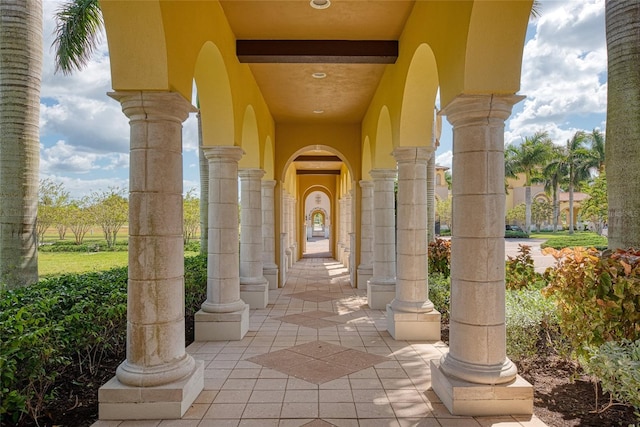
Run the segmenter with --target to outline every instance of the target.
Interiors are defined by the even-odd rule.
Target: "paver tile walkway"
[[[336,261],[328,258],[303,258],[289,270],[286,286],[269,292],[269,305],[264,309],[250,310],[250,332],[240,341],[194,342],[186,350],[197,359],[205,362],[205,388],[181,420],[137,421],[97,421],[93,427],[159,426],[164,427],[247,427],[251,426],[270,427],[376,426],[469,427],[499,426],[537,427],[546,425],[536,417],[461,417],[451,415],[431,388],[429,360],[440,357],[447,348],[443,342],[418,342],[396,341],[388,334],[384,310],[371,310],[366,303],[366,292],[351,288],[348,271]],[[300,298],[301,294],[327,298]]]

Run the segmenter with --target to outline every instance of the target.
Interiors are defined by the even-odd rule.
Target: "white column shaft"
[[[240,147],[230,146],[203,147],[205,155],[209,161],[209,239],[208,262],[207,299],[202,306],[202,310],[209,313],[238,311],[243,309],[245,304],[240,298],[239,282],[238,229],[238,162],[244,153]]]
[[[123,111],[130,120],[130,151],[129,268],[127,323],[127,358],[117,369],[116,376],[121,383],[131,386],[147,387],[171,383],[187,375],[194,370],[195,362],[185,351],[184,314],[184,273],[182,188],[182,123],[194,108],[177,93],[161,92],[117,92],[110,95],[121,102]]]
[[[265,267],[276,268],[275,259],[275,230],[274,226],[275,222],[274,209],[274,190],[276,181],[272,180],[263,180],[261,185],[262,187],[262,221],[263,243],[263,263]]]
[[[361,267],[366,268],[371,267],[373,251],[373,183],[370,181],[365,181],[360,181],[361,193],[361,223],[360,246],[360,253]]]
[[[373,272],[372,282],[394,284],[396,276],[395,206],[394,186],[394,182],[398,172],[394,169],[379,169],[370,171],[374,182],[374,191],[373,195],[374,205],[373,223],[374,231]]]
[[[262,190],[261,179],[265,172],[260,169],[244,169],[239,172],[241,191],[241,218],[240,223],[241,227],[240,242],[240,284],[257,282],[264,283],[263,270],[263,263],[262,259],[263,253],[262,212]]]
[[[504,230],[505,207],[504,186],[504,122],[511,112],[512,105],[522,98],[517,96],[460,96],[446,107],[445,114],[454,127],[454,145],[453,168],[457,173],[453,185],[453,222],[451,283],[450,350],[441,363],[442,370],[466,381],[488,384],[497,384],[511,381],[516,375],[516,367],[506,356]]]

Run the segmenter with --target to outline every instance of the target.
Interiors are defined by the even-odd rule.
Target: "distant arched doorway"
[[[331,201],[325,189],[314,189],[306,195],[304,202],[305,224],[305,241],[303,253],[303,257],[331,257],[330,247],[331,225],[331,219],[330,215],[331,209]]]

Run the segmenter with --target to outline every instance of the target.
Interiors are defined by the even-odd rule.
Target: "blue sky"
[[[519,93],[528,97],[515,106],[511,117],[505,125],[505,143],[516,143],[540,130],[546,130],[556,144],[563,144],[578,130],[606,129],[606,52],[604,14],[604,0],[542,0],[542,16],[529,24],[523,58],[521,88]],[[61,1],[55,0],[44,0],[44,40],[45,51],[41,99],[41,155],[40,176],[62,182],[75,198],[113,186],[128,187],[129,139],[129,125],[117,102],[105,94],[111,90],[108,53],[104,36],[100,48],[85,70],[70,76],[54,74],[53,53],[50,48],[54,27],[53,14]],[[197,128],[195,115],[183,124],[184,190],[199,186],[197,150]],[[436,153],[438,165],[451,166],[452,154],[451,150],[452,132],[445,118],[443,125],[441,144]]]

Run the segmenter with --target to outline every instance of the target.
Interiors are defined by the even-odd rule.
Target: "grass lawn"
[[[607,237],[598,235],[597,233],[591,232],[575,232],[571,235],[566,231],[561,231],[557,232],[534,232],[530,233],[530,238],[545,239],[547,241],[540,246],[544,247],[552,247],[556,249],[560,249],[566,247],[595,247],[599,249],[603,249],[607,247],[608,242]]]
[[[116,252],[108,252],[78,252],[74,253],[70,252],[39,252],[38,259],[39,276],[42,278],[68,273],[81,273],[95,271],[103,271],[115,267],[126,266],[128,261],[128,252],[124,251]]]

